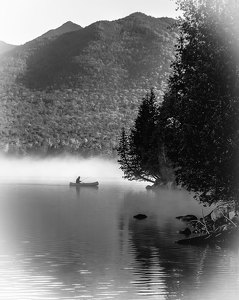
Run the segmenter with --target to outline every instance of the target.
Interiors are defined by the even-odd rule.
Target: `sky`
[[[67,21],[71,21],[84,27],[100,20],[115,20],[126,16],[135,12],[141,12],[154,17],[171,17],[175,18],[178,14],[174,0],[0,0],[0,41],[16,45],[22,44],[39,36],[51,29],[57,28]]]

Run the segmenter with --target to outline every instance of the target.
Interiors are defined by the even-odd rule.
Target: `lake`
[[[99,188],[79,188],[69,187],[67,183],[46,185],[46,184],[8,183],[0,184],[0,299],[6,300],[85,299],[195,299],[211,299],[238,299],[239,285],[239,255],[238,248],[201,247],[177,245],[175,241],[183,237],[176,232],[185,226],[174,217],[184,214],[202,215],[202,209],[187,191],[163,189],[156,191],[147,191],[144,184],[118,182],[114,181],[100,182]],[[143,220],[137,220],[132,217],[139,213],[147,214],[148,218]]]

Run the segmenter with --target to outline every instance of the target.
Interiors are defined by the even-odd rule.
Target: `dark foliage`
[[[147,94],[145,98],[144,97],[139,108],[138,115],[135,121],[134,127],[129,132],[128,136],[123,128],[118,149],[120,167],[124,173],[124,177],[130,180],[141,180],[160,183],[166,183],[170,180],[172,180],[172,173],[169,167],[168,160],[165,158],[164,147],[160,133],[158,129],[158,122],[160,109],[155,96],[153,89],[151,89],[151,92]]]
[[[176,180],[189,190],[194,192],[201,201],[209,203],[220,201],[238,200],[239,166],[238,154],[239,144],[239,95],[238,91],[239,83],[239,69],[237,49],[239,45],[238,27],[239,13],[239,8],[237,3],[233,1],[204,0],[199,2],[192,0],[182,0],[178,2],[180,7],[184,12],[184,17],[180,22],[180,37],[177,44],[176,59],[172,66],[173,74],[170,78],[168,91],[165,96],[162,109],[163,118],[162,122],[165,127],[165,141],[167,145],[168,154],[176,169]]]

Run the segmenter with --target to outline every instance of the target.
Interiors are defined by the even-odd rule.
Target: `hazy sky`
[[[84,27],[98,20],[113,20],[124,17],[134,12],[139,11],[151,16],[158,17],[166,16],[171,17],[176,17],[178,13],[175,11],[176,6],[174,0],[0,0],[0,40],[12,44],[22,44],[33,39],[51,29],[56,28],[69,20]]]

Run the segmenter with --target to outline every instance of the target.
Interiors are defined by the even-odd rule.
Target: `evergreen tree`
[[[222,200],[227,201],[234,200],[238,201],[239,187],[239,157],[238,153],[239,145],[239,62],[238,58],[239,34],[238,30],[239,10],[238,1],[222,0],[178,0],[178,6],[185,13],[179,21],[180,34],[176,50],[176,59],[172,66],[173,72],[170,78],[168,91],[165,95],[162,109],[160,123],[165,129],[165,142],[167,146],[167,153],[176,171],[176,180],[190,191],[194,191],[199,199],[204,202],[210,203]]]
[[[145,181],[154,182],[153,178],[147,174],[146,173],[142,168],[139,160],[136,154],[132,152],[130,140],[129,134],[128,136],[124,128],[122,128],[121,137],[119,142],[118,151],[119,157],[120,157],[118,161],[120,165],[121,170],[124,172],[124,178],[126,178],[130,180],[140,180]]]
[[[124,177],[130,180],[140,180],[152,182],[161,182],[165,183],[168,179],[169,172],[168,171],[168,166],[164,154],[164,147],[163,147],[158,129],[159,109],[153,89],[151,89],[151,92],[144,97],[140,106],[137,118],[136,117],[134,128],[130,130],[128,136],[123,128],[118,149],[118,153],[120,157],[118,161],[124,173]]]

